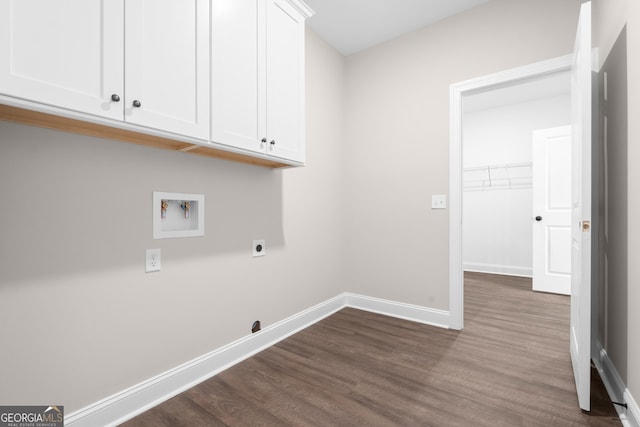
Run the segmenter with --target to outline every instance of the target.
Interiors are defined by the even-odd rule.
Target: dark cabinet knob
[[[273,146],[277,143],[276,142],[275,140],[271,140],[270,143],[271,146]]]
[[[111,96],[111,100],[114,102],[119,102],[120,100],[120,98],[118,94],[112,94]]]
[[[540,220],[541,222],[543,218],[541,216],[537,216],[536,215],[535,220],[539,222]]]
[[[133,107],[137,108],[141,107],[141,102],[138,100],[134,100],[133,103]]]
[[[262,143],[266,143],[267,142],[267,138],[265,137],[266,138],[262,138],[261,141]]]

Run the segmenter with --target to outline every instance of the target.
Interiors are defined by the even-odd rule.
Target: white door
[[[575,45],[572,69],[572,132],[573,136],[572,157],[572,193],[573,197],[572,212],[572,263],[570,333],[570,345],[571,357],[580,408],[590,411],[590,382],[591,300],[591,164],[591,113],[592,101],[591,96],[592,82],[591,27],[591,2],[582,3]]]
[[[570,295],[571,289],[571,206],[572,202],[571,191],[571,161],[571,126],[553,128],[535,131],[533,135],[533,216],[533,290],[538,291]]]
[[[126,33],[125,58],[125,90],[124,113],[127,122],[203,139],[208,139],[209,133],[209,0],[127,0],[125,4],[125,29]]]
[[[304,107],[304,48],[304,19],[286,0],[268,0],[266,8],[266,122],[267,153],[275,156],[298,161],[304,161],[304,119],[303,115]]]
[[[123,29],[124,1],[78,0],[55,1],[51,0],[8,0],[0,2],[0,92],[14,97],[86,113],[122,120],[122,102],[111,102],[111,95],[123,96]]]
[[[211,138],[213,142],[224,144],[256,152],[265,153],[266,144],[260,141],[265,138],[264,111],[264,60],[259,60],[264,53],[264,48],[260,45],[260,41],[264,42],[264,1],[215,0],[211,6],[211,129]]]

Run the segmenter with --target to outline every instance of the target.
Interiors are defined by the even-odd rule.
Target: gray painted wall
[[[601,343],[637,404],[640,394],[640,339],[640,312],[637,308],[640,297],[640,265],[637,261],[640,257],[640,227],[634,220],[640,213],[640,192],[638,188],[640,181],[640,171],[636,166],[640,160],[640,147],[628,141],[637,141],[640,136],[640,122],[635,118],[640,117],[640,79],[633,77],[640,76],[640,2],[632,0],[595,0],[594,5],[594,47],[599,48],[599,61],[603,71],[608,73],[608,101],[602,105],[608,117],[607,134],[607,174],[602,186],[607,191],[601,208],[608,226],[603,253],[606,258],[607,268],[601,272],[602,284],[600,291],[601,318],[599,324],[599,335]],[[600,74],[602,95],[602,83],[604,76]]]
[[[600,71],[600,122],[602,162],[604,167],[602,176],[604,193],[601,202],[602,237],[601,248],[602,256],[601,263],[603,267],[601,274],[600,290],[601,344],[608,353],[622,378],[627,382],[628,290],[628,167],[627,163],[628,153],[627,78],[627,58],[626,30],[623,30],[606,59]],[[607,81],[606,99],[604,98],[605,76]]]
[[[627,59],[628,67],[627,76],[634,76],[628,80],[628,117],[630,118],[628,126],[628,140],[637,142],[628,145],[628,218],[633,219],[640,218],[640,170],[637,166],[640,162],[640,135],[640,121],[636,119],[640,116],[640,79],[636,76],[640,76],[640,2],[629,0],[627,16]],[[628,265],[628,298],[627,303],[628,311],[627,360],[635,362],[628,365],[627,380],[627,386],[631,394],[636,400],[640,400],[640,362],[640,333],[640,311],[637,306],[640,301],[640,263],[636,261],[640,259],[640,224],[636,221],[629,221],[628,226],[629,239],[628,246],[628,257],[630,261]]]
[[[346,178],[348,196],[346,205],[347,237],[347,280],[349,291],[445,310],[449,304],[448,243],[448,210],[430,210],[431,194],[449,194],[449,84],[572,53],[580,1],[524,1],[494,0],[464,13],[347,58],[345,143],[347,163]]]

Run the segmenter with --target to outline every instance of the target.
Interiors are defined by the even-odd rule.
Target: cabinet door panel
[[[125,51],[125,118],[127,122],[208,140],[209,132],[209,81],[208,77],[209,61],[209,2],[205,0],[127,0],[125,15],[126,42]],[[134,101],[139,101],[140,107],[134,107]]]
[[[304,68],[304,20],[285,0],[267,0],[266,39],[266,70],[267,80],[266,85],[267,139],[276,143],[268,145],[268,153],[272,155],[298,161],[304,161],[304,100],[303,96]]]
[[[259,48],[259,40],[263,40],[264,22],[263,16],[264,0],[215,0],[212,5],[212,33],[211,43],[212,49],[211,66],[211,141],[258,152],[264,152],[264,145],[260,141],[264,136],[264,93],[264,87],[262,61],[258,59],[264,48]]]
[[[122,96],[123,80],[123,0],[5,0],[0,3],[0,93],[41,103],[111,118],[122,119],[122,104],[109,101],[112,94]]]

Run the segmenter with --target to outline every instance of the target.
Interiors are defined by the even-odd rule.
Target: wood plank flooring
[[[607,426],[622,425],[596,373],[592,394],[592,412],[584,414],[578,406],[569,353],[569,297],[532,292],[530,279],[467,273],[465,277],[465,330],[458,332],[346,308],[270,348],[125,423],[126,427],[151,426],[495,426]]]

